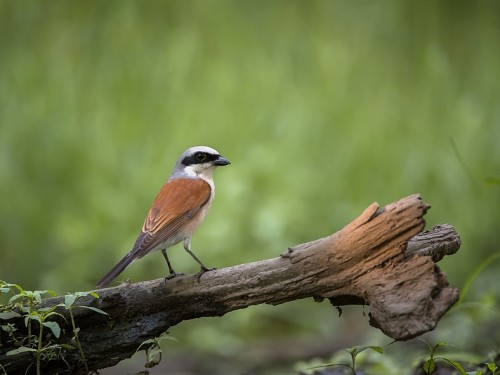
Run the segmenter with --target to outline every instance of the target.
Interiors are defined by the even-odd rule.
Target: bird
[[[161,250],[167,264],[170,275],[165,278],[168,279],[180,275],[174,271],[167,255],[167,249],[183,241],[184,250],[200,265],[199,279],[201,275],[209,270],[197,257],[192,251],[190,245],[191,237],[205,217],[214,199],[215,189],[213,178],[214,169],[231,164],[229,160],[221,156],[215,149],[205,146],[195,146],[187,149],[180,155],[169,177],[160,190],[153,203],[146,217],[141,230],[132,249],[124,256],[122,260],[97,283],[98,288],[104,288],[114,279],[133,261],[142,257],[155,250]]]

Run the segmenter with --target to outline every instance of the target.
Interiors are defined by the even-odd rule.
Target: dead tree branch
[[[327,298],[333,306],[364,304],[370,306],[370,324],[396,340],[406,340],[434,329],[442,316],[458,299],[458,290],[449,286],[446,277],[434,263],[444,256],[455,253],[460,246],[459,236],[450,225],[437,226],[423,233],[425,223],[423,217],[430,206],[423,203],[418,195],[412,195],[382,208],[373,203],[357,218],[341,230],[329,236],[288,249],[280,257],[216,270],[203,275],[199,282],[194,276],[177,277],[166,282],[160,279],[98,290],[101,299],[83,298],[79,304],[95,307],[107,312],[108,317],[86,309],[74,309],[76,324],[80,329],[79,337],[90,371],[111,366],[132,355],[143,341],[157,336],[185,320],[203,317],[221,316],[232,311],[263,303],[275,305],[298,299],[313,297],[317,302]],[[0,363],[8,368],[9,374],[24,371],[33,361],[33,353],[23,353],[5,357],[5,351],[13,349],[6,334],[1,332]],[[77,350],[64,353],[64,358],[44,363],[44,374],[67,370],[71,373],[81,373],[82,363]],[[59,318],[58,323],[64,328],[58,343],[70,343],[73,335],[71,325]],[[26,332],[23,319],[10,319],[20,333]],[[63,301],[62,297],[44,300],[44,306],[53,306]],[[59,311],[70,321],[66,310]]]

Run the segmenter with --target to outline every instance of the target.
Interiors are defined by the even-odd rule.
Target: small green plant
[[[158,337],[152,339],[146,340],[140,344],[136,351],[136,354],[144,346],[148,346],[145,348],[147,361],[145,365],[146,368],[151,368],[159,364],[161,360],[162,356],[162,352],[161,343],[166,340],[169,340],[178,342],[178,340],[167,333],[169,332],[164,332]]]
[[[37,375],[41,375],[41,363],[42,359],[47,360],[53,359],[61,349],[59,345],[44,345],[43,340],[43,332],[44,328],[49,329],[54,337],[59,338],[61,330],[57,322],[48,320],[49,317],[59,316],[64,319],[63,316],[55,311],[57,306],[49,308],[37,308],[42,300],[42,296],[47,295],[54,296],[56,293],[50,290],[36,291],[31,291],[25,290],[17,284],[10,284],[0,280],[0,292],[5,293],[13,292],[14,296],[9,299],[8,305],[2,307],[2,320],[23,316],[28,333],[26,338],[18,343],[20,344],[19,348],[7,352],[6,356],[17,354],[23,352],[33,352],[35,356],[36,371]],[[9,332],[9,336],[14,338],[15,327],[11,324],[2,325],[3,330]],[[38,322],[38,330],[37,334],[33,334],[33,322]],[[22,315],[17,312],[20,311]]]
[[[423,364],[423,369],[426,374],[432,374],[436,369],[436,360],[442,360],[448,363],[458,371],[460,375],[467,375],[467,373],[461,365],[461,364],[457,362],[441,356],[437,357],[436,353],[439,348],[446,346],[453,346],[444,342],[440,342],[433,346],[425,340],[419,339],[426,344],[429,352],[430,356]]]
[[[356,375],[356,359],[358,355],[362,352],[366,350],[371,350],[380,354],[384,354],[383,348],[378,346],[356,346],[344,350],[350,354],[351,364],[341,363],[335,363],[312,367],[308,370],[313,370],[322,368],[335,367],[344,367],[348,369],[351,374]]]
[[[38,291],[28,291],[16,284],[7,283],[3,281],[0,281],[0,293],[6,294],[11,293],[15,294],[9,300],[7,306],[2,306],[2,313],[0,319],[5,320],[21,316],[16,310],[21,311],[25,317],[25,322],[28,332],[27,340],[28,342],[28,346],[31,346],[33,338],[32,331],[32,323],[33,319],[37,320],[36,307],[41,301],[43,295],[50,295],[54,296],[55,292],[50,290]]]
[[[356,358],[358,354],[368,349],[369,349],[376,352],[380,354],[383,354],[383,350],[381,347],[377,346],[354,346],[353,348],[347,349],[346,350],[351,356],[351,368],[353,372],[354,375],[355,373],[355,368]]]
[[[495,375],[497,374],[498,366],[494,363],[486,363],[487,369],[492,373],[490,374]]]
[[[467,375],[489,375],[491,372],[491,375],[496,375],[497,373],[498,368],[496,364],[491,362],[487,362],[489,363],[485,363],[486,368],[488,372],[484,372],[481,370],[473,371],[471,372],[467,372]]]
[[[68,310],[70,317],[72,327],[73,335],[72,341],[78,350],[79,350],[80,356],[84,365],[86,372],[89,373],[87,362],[80,342],[78,334],[80,330],[76,325],[73,311],[76,308],[83,308],[91,310],[101,314],[107,315],[107,313],[97,308],[89,306],[75,305],[75,302],[82,297],[91,296],[97,299],[101,297],[95,292],[92,291],[88,292],[83,292],[69,293],[65,295],[64,303],[57,305],[57,307],[63,307]]]
[[[79,330],[75,323],[74,308],[84,308],[107,315],[104,311],[90,306],[80,306],[75,304],[78,299],[89,295],[95,298],[100,298],[96,292],[79,292],[66,295],[64,302],[55,306],[43,308],[39,307],[44,295],[54,296],[56,293],[50,290],[38,291],[28,291],[16,284],[10,284],[0,280],[0,293],[6,294],[11,293],[15,294],[9,300],[7,306],[0,305],[0,320],[4,321],[9,319],[23,317],[27,331],[27,337],[18,338],[15,333],[18,329],[11,323],[0,324],[0,328],[8,334],[10,339],[17,348],[6,353],[7,357],[24,352],[31,352],[35,355],[36,374],[41,375],[41,361],[49,361],[60,357],[63,351],[78,349],[87,373],[89,372],[86,359],[78,336]],[[61,307],[67,309],[70,317],[73,335],[72,341],[74,345],[64,344],[52,344],[51,337],[60,338],[61,328],[57,322],[49,319],[57,316],[67,322],[65,317],[55,310]],[[44,329],[51,331],[46,335],[48,340],[44,343],[43,338]],[[34,326],[33,322],[37,323],[38,331],[33,335]],[[0,369],[6,373],[3,365]]]

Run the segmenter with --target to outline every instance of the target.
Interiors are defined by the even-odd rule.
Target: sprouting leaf
[[[379,353],[379,354],[383,354],[383,348],[382,348],[378,346],[368,346],[367,349],[369,349]]]
[[[6,356],[10,356],[15,355],[26,352],[36,352],[36,349],[31,348],[22,346],[18,348],[7,352],[6,355]]]
[[[467,375],[465,370],[464,369],[461,365],[461,364],[455,361],[445,358],[439,357],[443,360],[447,362],[451,365],[462,375]]]
[[[146,368],[151,368],[159,364],[161,360],[162,354],[162,349],[159,347],[154,347],[148,350],[147,351],[147,362],[145,365]]]
[[[38,321],[40,324],[41,319],[40,316],[37,311],[35,311],[25,317],[25,325],[27,326],[29,322],[30,318],[32,320]]]
[[[64,300],[64,304],[66,308],[66,309],[70,309],[76,300],[77,298],[78,297],[74,294],[66,294]]]
[[[136,350],[136,352],[139,351],[142,347],[143,346],[153,344],[156,342],[156,339],[150,339],[143,341]]]
[[[55,306],[40,308],[38,310],[40,314],[40,315],[47,316],[50,314],[53,314],[54,312],[58,307],[58,305],[55,305]]]
[[[76,307],[88,309],[93,311],[104,315],[109,315],[106,312],[100,309],[90,306],[76,306]]]
[[[9,283],[4,282],[6,281],[0,280],[0,286],[2,289],[2,293],[4,289],[7,289],[6,293],[7,293],[13,289],[15,288],[20,294],[24,293],[24,289],[17,284]]]
[[[8,304],[10,304],[18,300],[26,297],[26,295],[22,294],[17,294],[10,298],[8,302],[10,303]]]
[[[172,336],[167,332],[163,332],[156,340],[158,344],[161,344],[162,341],[167,340],[174,341],[178,343],[179,343],[179,340],[176,338]]]
[[[86,296],[90,295],[95,298],[99,298],[99,296],[96,292],[90,291],[87,291],[83,292],[76,292],[71,294],[77,297],[75,298],[78,299],[84,297],[88,297]]]
[[[438,350],[436,349],[443,346],[451,346],[451,347],[454,345],[448,344],[445,342],[441,342],[437,343],[434,347],[434,351]]]
[[[41,295],[46,291],[34,291],[33,295],[35,300],[36,300],[37,303],[41,303],[42,297],[41,299]]]
[[[51,316],[56,315],[60,317],[67,322],[66,317],[65,318],[62,314],[55,312],[51,312],[43,316],[43,320],[45,321],[45,319]]]
[[[354,347],[350,349],[346,349],[346,351],[350,353],[352,357],[353,355],[355,358],[358,354],[368,349],[375,351],[381,354],[383,354],[383,348],[382,348],[378,346],[354,346]]]
[[[44,322],[43,325],[44,326],[50,329],[56,338],[59,338],[61,330],[59,325],[57,322],[49,321],[48,322]]]
[[[497,365],[495,363],[491,363],[491,362],[486,364],[488,369],[488,370],[492,372],[492,374],[496,374],[495,373],[498,369]]]
[[[430,358],[424,363],[423,367],[424,371],[428,374],[430,374],[435,371],[436,367],[434,358]]]
[[[90,295],[96,299],[99,299],[100,297],[96,292],[92,291],[90,291],[89,294]]]
[[[55,291],[51,290],[43,290],[39,291],[36,291],[32,292],[35,300],[36,300],[37,303],[41,303],[43,294],[44,295],[55,296],[58,294]]]
[[[9,319],[21,317],[22,316],[18,313],[13,311],[4,311],[0,313],[0,319],[7,320]]]
[[[10,323],[6,323],[8,324],[2,325],[0,327],[3,331],[10,333],[14,333],[13,332],[17,331],[17,329],[14,324]]]

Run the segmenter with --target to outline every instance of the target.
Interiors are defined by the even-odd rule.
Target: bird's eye
[[[203,162],[207,161],[207,154],[202,152],[197,152],[195,155],[195,159],[199,162]]]

